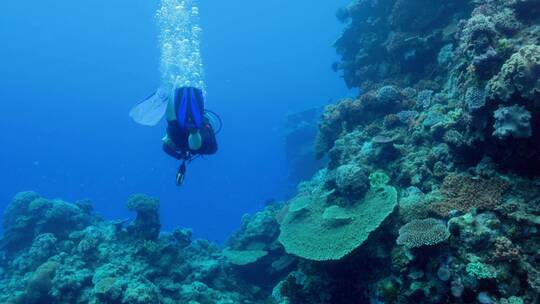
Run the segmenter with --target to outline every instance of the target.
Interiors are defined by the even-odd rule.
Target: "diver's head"
[[[198,151],[202,146],[202,138],[198,129],[193,129],[189,131],[189,135],[188,140],[189,149],[193,151]]]

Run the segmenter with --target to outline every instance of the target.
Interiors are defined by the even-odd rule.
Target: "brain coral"
[[[393,211],[397,203],[397,192],[395,188],[389,186],[385,186],[375,191],[369,191],[363,199],[347,207],[331,206],[328,201],[330,197],[314,194],[310,195],[310,203],[307,210],[301,213],[288,213],[281,224],[281,233],[278,240],[284,245],[287,252],[307,259],[320,261],[329,260],[339,260],[366,241],[371,232],[378,228],[382,223]]]
[[[488,84],[488,90],[492,98],[498,98],[504,101],[509,101],[512,96],[516,93],[523,98],[530,100],[538,100],[540,97],[540,46],[536,45],[526,45],[520,49],[517,53],[513,54],[510,59],[506,61],[498,75],[491,79]]]
[[[450,236],[449,232],[444,223],[439,220],[432,218],[421,220],[414,220],[401,227],[399,231],[399,236],[396,242],[399,245],[403,245],[408,248],[415,248],[425,246],[432,246],[444,241]]]

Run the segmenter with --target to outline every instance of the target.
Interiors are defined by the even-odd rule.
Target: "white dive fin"
[[[147,126],[155,126],[161,119],[165,114],[167,107],[168,100],[169,94],[169,90],[164,86],[159,88],[156,92],[132,108],[129,114],[136,123]]]

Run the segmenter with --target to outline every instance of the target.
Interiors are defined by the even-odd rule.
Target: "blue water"
[[[267,199],[283,199],[288,186],[284,147],[284,122],[286,114],[326,103],[348,93],[341,79],[329,68],[336,57],[332,44],[342,28],[333,13],[349,0],[330,1],[286,0],[256,1],[240,0],[226,1],[200,0],[201,19],[203,30],[203,53],[208,91],[207,107],[221,114],[226,126],[218,138],[220,150],[217,155],[198,160],[190,166],[185,186],[177,189],[173,180],[179,163],[160,150],[165,124],[151,128],[135,125],[127,115],[131,106],[146,96],[159,85],[159,52],[154,14],[160,2],[147,0],[91,1],[24,1],[4,0],[0,6],[0,173],[0,208],[4,208],[16,192],[34,189],[44,196],[72,201],[84,198],[91,199],[96,210],[106,218],[123,218],[134,217],[124,209],[129,194],[142,192],[161,198],[162,224],[167,231],[176,227],[192,227],[196,236],[221,241],[238,226],[244,213],[257,211]]]

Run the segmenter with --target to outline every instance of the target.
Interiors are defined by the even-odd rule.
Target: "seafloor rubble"
[[[328,165],[310,180],[300,183],[294,197],[286,202],[268,205],[262,212],[243,218],[241,228],[229,238],[223,249],[202,240],[192,240],[189,230],[160,233],[157,199],[141,195],[132,196],[127,207],[138,214],[133,223],[106,221],[93,214],[87,201],[72,203],[45,199],[32,192],[17,194],[4,214],[4,233],[0,255],[0,303],[277,303],[281,304],[442,303],[520,304],[540,302],[540,98],[540,0],[358,0],[338,12],[338,17],[348,24],[335,46],[343,59],[334,65],[350,87],[362,89],[360,96],[330,105],[323,112],[315,145],[317,157],[328,157]]]

